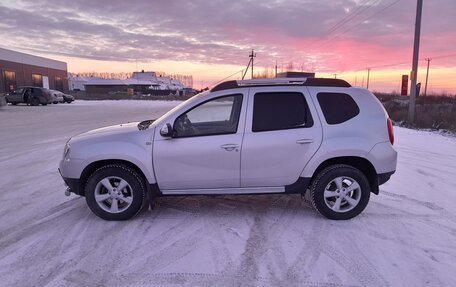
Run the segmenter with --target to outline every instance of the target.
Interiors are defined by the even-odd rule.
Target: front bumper
[[[63,176],[59,167],[59,172],[69,191],[75,194],[79,195],[83,195],[84,193],[84,192],[81,186],[81,180],[77,178],[68,178]]]

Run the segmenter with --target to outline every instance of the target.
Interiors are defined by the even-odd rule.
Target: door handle
[[[313,140],[311,139],[300,139],[295,142],[298,144],[308,144],[313,142]]]
[[[225,144],[221,146],[221,148],[226,150],[227,151],[234,151],[232,150],[238,151],[239,145],[235,144]]]

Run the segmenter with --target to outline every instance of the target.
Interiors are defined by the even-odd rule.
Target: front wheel
[[[88,179],[85,189],[85,193],[86,201],[89,207],[96,215],[105,220],[126,220],[136,215],[141,210],[145,195],[145,187],[140,175],[135,170],[123,165],[114,164],[102,167],[95,171]]]
[[[368,204],[370,196],[370,188],[369,183],[366,177],[360,170],[348,165],[340,164],[327,167],[318,174],[313,181],[310,189],[311,193],[311,197],[313,205],[318,212],[329,219],[338,220],[344,220],[352,218],[356,216],[362,212]]]

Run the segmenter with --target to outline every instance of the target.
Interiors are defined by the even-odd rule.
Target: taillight
[[[394,135],[392,122],[390,118],[388,118],[387,120],[387,124],[389,139],[392,146],[394,143]]]

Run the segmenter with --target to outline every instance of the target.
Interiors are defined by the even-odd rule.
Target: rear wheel
[[[321,171],[314,179],[311,186],[311,197],[313,205],[318,212],[329,219],[340,220],[344,220],[352,218],[356,216],[362,212],[368,204],[370,196],[370,188],[369,183],[365,175],[359,170],[351,166],[341,164],[328,167]]]
[[[88,179],[85,189],[85,193],[86,201],[90,209],[99,217],[106,220],[128,220],[139,212],[143,203],[145,195],[145,187],[140,175],[134,170],[126,166],[114,164],[102,167],[95,171]]]

